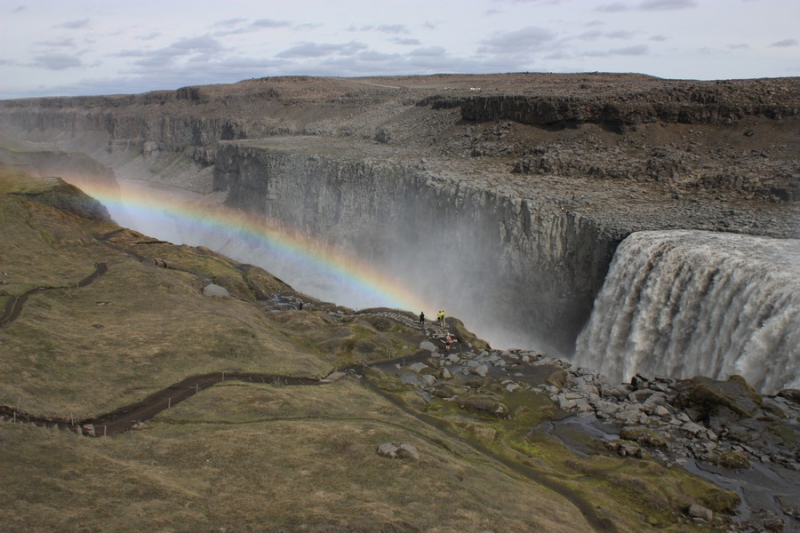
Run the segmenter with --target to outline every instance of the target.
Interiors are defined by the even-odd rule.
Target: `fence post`
[[[104,425],[104,435],[102,436],[106,437],[107,435],[107,425],[108,424]]]
[[[224,383],[225,377],[225,373],[223,370],[222,375],[222,380]]]
[[[199,391],[199,384],[196,384],[196,389],[195,393],[196,395]]]
[[[168,409],[171,408],[171,398],[172,397],[168,398]]]

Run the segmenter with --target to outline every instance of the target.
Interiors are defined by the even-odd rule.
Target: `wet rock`
[[[695,409],[707,417],[716,413],[720,408],[725,407],[729,409],[740,416],[747,417],[752,416],[759,407],[760,401],[759,395],[743,380],[733,377],[727,381],[718,381],[704,377],[696,377],[681,383],[676,386],[680,393],[680,401],[684,405]]]
[[[436,380],[434,376],[429,374],[425,374],[420,377],[421,380],[424,386],[432,386],[435,382]]]
[[[546,381],[547,383],[562,389],[571,387],[573,383],[571,374],[566,370],[559,370],[549,375]]]
[[[743,452],[731,450],[714,455],[710,457],[711,461],[723,467],[739,470],[747,469],[750,467],[750,463],[747,457]]]
[[[777,396],[784,398],[796,404],[800,405],[800,389],[784,389],[778,392]]]
[[[409,365],[408,369],[418,374],[429,367],[423,363],[417,362],[410,365]]]
[[[422,341],[424,342],[420,342],[419,347],[421,350],[425,350],[431,352],[436,352],[437,348],[432,342],[428,341]]]
[[[470,369],[470,372],[481,377],[485,377],[488,373],[488,369],[487,365],[483,364],[482,364]]]

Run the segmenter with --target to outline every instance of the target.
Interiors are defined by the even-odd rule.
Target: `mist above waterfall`
[[[508,315],[497,311],[503,308],[503,290],[497,282],[497,257],[485,254],[478,235],[468,226],[457,228],[444,228],[431,224],[416,232],[404,227],[377,230],[370,236],[359,233],[358,246],[376,252],[372,257],[375,268],[429,305],[420,309],[404,309],[416,313],[423,311],[432,318],[439,309],[464,321],[467,327],[496,347],[550,349],[548,345],[519,329],[509,328]],[[151,182],[132,180],[119,180],[119,200],[106,203],[112,218],[121,225],[150,236],[173,243],[207,247],[239,261],[259,266],[269,271],[299,291],[319,299],[358,309],[392,305],[374,294],[362,292],[342,278],[340,273],[319,263],[311,263],[278,251],[263,239],[254,239],[234,228],[200,224],[181,215],[182,205],[212,213],[231,210],[221,205],[226,193],[220,193],[218,198]],[[165,209],[142,212],[135,204],[155,204],[172,206]],[[343,253],[357,254],[344,243],[335,243],[343,246]],[[85,184],[86,192],[93,193],[91,185]]]
[[[800,241],[696,231],[655,231],[634,233],[619,245],[603,288],[596,301],[590,321],[578,339],[575,363],[596,370],[613,380],[628,381],[633,375],[683,377],[702,375],[724,380],[737,373],[765,394],[785,388],[800,388]]]

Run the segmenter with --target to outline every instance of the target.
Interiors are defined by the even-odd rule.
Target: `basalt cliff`
[[[47,175],[53,173],[36,152],[84,153],[113,169],[118,178],[144,179],[178,186],[205,194],[221,193],[227,205],[269,218],[368,260],[488,336],[501,327],[508,346],[530,345],[569,356],[590,314],[618,244],[630,233],[644,230],[695,229],[784,238],[800,238],[800,78],[701,82],[665,80],[643,76],[590,73],[569,75],[528,74],[340,79],[303,77],[254,79],[232,85],[193,87],[135,95],[0,101],[0,129],[18,143],[0,152],[2,163]],[[72,158],[75,176],[93,175]]]

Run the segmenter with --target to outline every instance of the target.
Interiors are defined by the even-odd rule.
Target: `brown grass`
[[[351,379],[324,386],[287,386],[224,382],[164,412],[148,423],[146,429],[112,439],[87,439],[70,433],[0,422],[0,531],[326,531],[591,531],[591,526],[571,501],[534,481],[542,475],[589,503],[599,516],[622,530],[692,531],[694,526],[677,522],[676,513],[688,502],[699,502],[720,511],[731,505],[730,495],[677,469],[665,469],[649,462],[598,456],[580,459],[555,440],[530,429],[555,414],[549,398],[487,386],[482,393],[512,409],[509,420],[462,411],[456,405],[436,399],[430,404],[391,375],[375,371],[364,373],[406,411]],[[111,223],[86,220],[7,192],[45,188],[47,183],[0,170],[0,291],[0,303],[40,286],[65,287],[31,295],[17,320],[0,329],[0,404],[17,406],[32,415],[87,418],[133,403],[190,375],[226,371],[321,377],[338,367],[410,355],[421,340],[417,333],[379,316],[331,317],[326,309],[269,313],[254,303],[256,297],[288,289],[265,271],[247,268],[206,250],[160,243],[130,231],[118,232],[108,243],[99,237],[120,228]],[[385,441],[411,443],[420,450],[420,462],[383,459],[374,450]],[[199,291],[210,279],[228,288],[232,298],[205,298]],[[90,274],[98,261],[108,264],[108,272],[84,288],[73,284]],[[165,258],[177,270],[154,267],[151,256]],[[497,458],[525,467],[515,471]]]
[[[486,461],[455,440],[442,447],[441,438],[429,427],[400,412],[355,383],[341,382],[323,387],[279,387],[255,384],[220,385],[156,417],[146,429],[122,438],[89,440],[66,433],[8,424],[0,425],[1,463],[7,466],[8,479],[20,479],[0,496],[0,522],[40,531],[82,528],[99,531],[155,530],[200,531],[223,527],[230,531],[331,531],[499,531],[589,531],[580,513],[559,497]],[[386,441],[412,443],[421,453],[419,462],[386,459],[375,454],[376,445]]]

